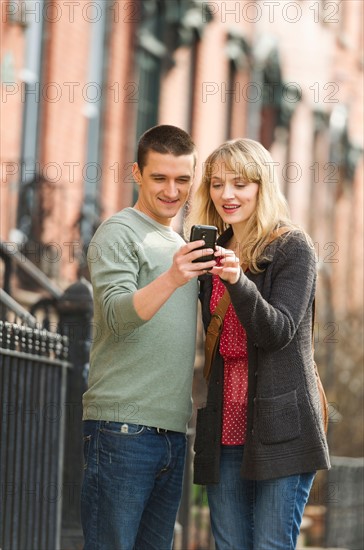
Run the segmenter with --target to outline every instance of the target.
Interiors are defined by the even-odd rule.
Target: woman
[[[223,144],[210,155],[205,163],[202,182],[196,193],[189,223],[216,225],[220,233],[216,255],[218,262],[200,281],[203,321],[206,330],[219,300],[227,288],[231,302],[226,312],[219,346],[211,366],[206,407],[198,410],[195,446],[194,481],[207,486],[212,528],[217,550],[291,550],[295,548],[304,509],[317,469],[329,469],[329,456],[320,407],[312,355],[312,312],[316,280],[316,261],[313,246],[307,235],[289,220],[287,206],[274,173],[272,158],[262,145],[250,139],[236,139]]]

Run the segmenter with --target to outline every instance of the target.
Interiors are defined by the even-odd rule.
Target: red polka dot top
[[[232,304],[229,304],[224,320],[224,323],[219,345],[219,350],[224,362],[223,414],[222,423],[222,445],[240,445],[245,444],[247,424],[248,373],[247,339],[245,331],[238,319]],[[210,303],[210,310],[212,314],[226,289],[218,276],[213,275],[213,288]]]

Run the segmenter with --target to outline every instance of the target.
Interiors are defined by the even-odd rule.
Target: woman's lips
[[[236,210],[240,208],[240,205],[223,205],[222,207],[225,213],[232,213],[236,212]]]

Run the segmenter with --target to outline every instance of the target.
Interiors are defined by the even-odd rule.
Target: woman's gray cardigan
[[[277,238],[266,249],[267,259],[260,265],[264,270],[258,274],[242,273],[236,285],[226,284],[236,313],[247,334],[248,362],[248,421],[241,473],[244,478],[258,480],[271,479],[330,467],[328,448],[323,426],[312,353],[312,308],[316,283],[316,258],[313,250],[301,232],[295,231]],[[218,483],[219,471],[222,419],[223,373],[223,361],[218,351],[211,370],[206,407],[198,410],[195,445],[194,482],[198,484]],[[200,295],[205,331],[211,318],[209,306],[212,289],[212,276],[206,275],[200,278]],[[230,228],[217,241],[223,246],[231,238],[232,233]]]

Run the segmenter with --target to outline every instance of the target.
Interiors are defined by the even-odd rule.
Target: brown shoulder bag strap
[[[315,312],[315,298],[312,305],[312,355],[317,384],[319,395],[321,409],[324,428],[325,433],[327,433],[329,417],[328,410],[328,404],[326,396],[319,374],[317,365],[314,358],[314,334]]]
[[[210,323],[207,330],[205,342],[205,361],[203,373],[204,377],[207,382],[209,381],[212,363],[216,352],[217,347],[223,327],[223,323],[226,312],[230,303],[230,296],[226,288],[223,295],[220,299],[212,315]]]

